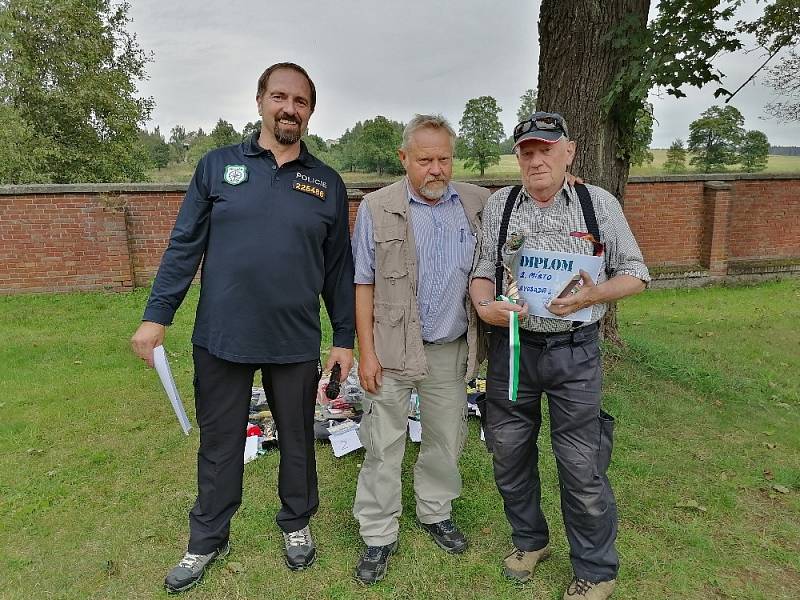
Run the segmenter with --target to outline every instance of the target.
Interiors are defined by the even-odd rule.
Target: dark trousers
[[[229,362],[211,355],[202,347],[194,346],[195,388],[196,415],[200,432],[197,472],[198,497],[189,515],[190,528],[189,553],[209,554],[229,540],[230,520],[242,502],[243,459],[251,392],[255,372],[260,369],[267,399],[278,431],[280,458],[278,491],[282,506],[276,518],[277,523],[284,532],[296,531],[306,526],[318,507],[318,494],[314,444],[313,419],[319,373],[316,361],[288,364],[250,364]]]
[[[546,335],[521,333],[520,374],[517,403],[508,400],[508,331],[495,329],[491,335],[487,380],[485,432],[488,447],[492,451],[495,478],[511,528],[514,545],[521,550],[531,551],[543,548],[549,542],[549,530],[540,506],[541,488],[539,475],[537,438],[541,424],[541,394],[546,392],[549,406],[552,447],[556,458],[560,488],[562,514],[570,547],[570,556],[575,576],[592,581],[615,579],[618,568],[618,557],[615,547],[617,528],[616,502],[607,476],[613,442],[613,418],[601,410],[601,367],[597,326],[588,326],[573,333]]]

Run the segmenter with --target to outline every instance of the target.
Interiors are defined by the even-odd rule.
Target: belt
[[[520,328],[519,331],[520,342],[524,345],[542,347],[553,347],[582,344],[587,341],[598,339],[599,335],[599,327],[597,323],[594,323],[571,330],[562,332],[538,332],[530,331]],[[508,328],[492,328],[492,333],[500,333],[507,338],[508,334]]]
[[[434,341],[429,341],[423,340],[423,345],[427,346],[428,345],[443,345],[461,341],[461,340],[466,338],[466,333],[454,339],[449,341],[440,341],[442,340]]]

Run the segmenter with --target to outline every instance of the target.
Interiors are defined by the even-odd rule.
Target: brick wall
[[[692,267],[699,264],[703,241],[705,204],[703,181],[653,181],[649,182],[631,182],[626,186],[625,203],[625,213],[645,257],[646,264],[654,266]]]
[[[729,241],[729,255],[732,260],[790,259],[797,258],[800,251],[800,186],[797,181],[742,180],[734,182]]]
[[[124,290],[133,288],[131,264],[124,209],[115,195],[66,193],[62,194],[26,194],[0,196],[0,293],[109,289]]]
[[[155,273],[185,191],[186,185],[118,184],[56,186],[0,186],[0,293],[105,289],[124,290],[147,284]],[[663,281],[687,282],[687,277],[704,281],[734,276],[800,272],[800,176],[685,176],[631,179],[626,189],[625,212],[650,267]],[[383,184],[350,184],[350,218],[352,226],[361,197]],[[492,190],[512,183],[505,181],[481,182]]]
[[[162,255],[165,249],[178,211],[183,198],[183,191],[155,191],[136,194],[127,194],[125,206],[134,283],[137,287],[147,285],[155,274]]]

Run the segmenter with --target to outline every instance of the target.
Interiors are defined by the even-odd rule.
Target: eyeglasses
[[[559,131],[566,136],[562,120],[556,117],[548,116],[525,120],[516,126],[513,133],[515,140],[529,131],[533,128],[540,131]]]

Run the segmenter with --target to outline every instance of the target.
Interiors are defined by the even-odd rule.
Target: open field
[[[796,599],[800,588],[800,326],[800,283],[797,279],[748,287],[650,291],[621,303],[620,324],[628,348],[608,354],[604,407],[617,418],[616,442],[610,474],[619,506],[621,571],[616,599],[761,600]],[[184,438],[155,375],[130,353],[127,341],[140,317],[148,290],[126,294],[97,293],[0,297],[0,504],[0,599],[166,598],[160,582],[185,548],[187,512],[193,501],[197,430]],[[196,599],[250,598],[323,599],[558,599],[570,578],[568,550],[560,520],[555,467],[546,434],[542,436],[543,506],[550,520],[554,555],[525,586],[514,585],[500,575],[499,562],[510,547],[509,530],[492,477],[490,461],[473,422],[461,464],[465,487],[453,514],[471,540],[471,548],[462,557],[443,554],[414,523],[412,468],[417,449],[409,442],[404,469],[404,514],[401,520],[401,547],[384,582],[365,590],[350,577],[361,546],[351,509],[361,452],[334,460],[327,445],[317,446],[322,506],[313,522],[320,558],[311,570],[292,574],[282,564],[280,533],[274,523],[278,454],[270,453],[245,468],[245,501],[232,525],[232,553],[225,563],[214,566],[203,583],[182,597]],[[176,379],[187,405],[191,404],[191,351],[189,337],[198,290],[192,289],[166,339]]]
[[[164,183],[189,182],[194,170],[190,165],[172,165],[162,170],[151,170],[148,174],[152,181]],[[500,164],[490,167],[486,172],[484,179],[513,179],[518,177],[519,172],[516,160],[513,155],[502,155]],[[764,173],[800,173],[800,156],[786,156],[770,155],[768,166]],[[654,160],[653,164],[631,168],[631,176],[647,176],[666,175],[663,165],[666,159],[666,149],[653,149]],[[345,182],[386,181],[395,179],[399,176],[379,176],[374,173],[352,172],[343,172],[342,176]],[[454,166],[454,179],[461,180],[472,180],[479,179],[478,173],[464,169],[462,160],[456,160]]]

